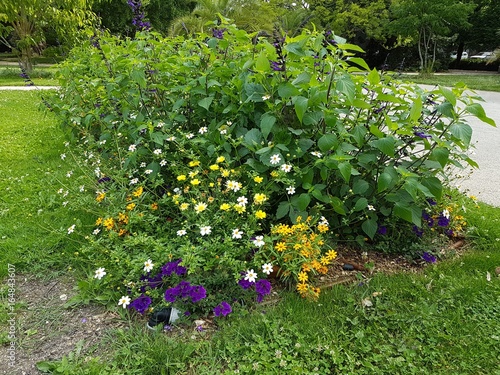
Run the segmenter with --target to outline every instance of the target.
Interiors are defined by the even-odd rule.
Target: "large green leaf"
[[[460,140],[462,144],[467,148],[470,144],[471,139],[472,135],[472,128],[468,124],[458,122],[460,123],[455,123],[451,125],[449,131],[450,129],[451,134]]]
[[[256,60],[255,63],[255,68],[256,70],[261,72],[265,72],[270,70],[270,64],[269,60],[265,51],[263,50],[259,55]]]
[[[396,202],[394,208],[394,214],[398,217],[416,225],[419,227],[421,226],[421,222],[422,210],[418,206],[414,205],[404,202]]]
[[[208,111],[211,104],[214,98],[211,96],[201,99],[198,103],[198,105],[204,108]]]
[[[295,86],[288,82],[284,83],[283,83],[278,86],[278,95],[282,98],[289,98],[293,96],[299,95],[299,91]]]
[[[300,122],[302,123],[303,119],[303,117],[308,107],[308,99],[304,97],[300,96],[296,96],[295,99],[294,106],[296,114]]]
[[[339,213],[337,214],[345,215],[346,213],[344,205],[342,201],[339,197],[333,196],[330,202],[330,203],[335,212]]]
[[[383,153],[391,157],[395,157],[395,141],[393,137],[392,136],[389,136],[375,140],[372,144]]]
[[[288,201],[282,201],[278,206],[276,214],[276,218],[279,219],[280,219],[284,217],[289,213],[291,205],[290,204]]]
[[[303,193],[298,196],[294,196],[291,200],[291,204],[300,211],[305,211],[311,200],[311,198],[308,193]]]
[[[261,117],[260,122],[260,127],[263,138],[266,139],[271,131],[272,131],[274,125],[276,121],[276,119],[273,115],[269,113],[266,113]]]
[[[318,141],[318,147],[322,152],[326,152],[335,149],[335,148],[338,144],[338,139],[336,135],[331,133],[329,134],[324,134]]]
[[[362,197],[357,200],[355,205],[354,207],[354,211],[360,211],[365,209],[368,205],[368,201],[366,198]]]
[[[370,239],[373,239],[377,231],[378,227],[377,221],[373,219],[368,219],[363,222],[361,228],[362,226],[362,230],[367,234]]]
[[[338,164],[338,166],[339,170],[344,180],[345,180],[348,184],[350,179],[352,171],[352,167],[350,163],[348,162],[342,162]]]
[[[422,101],[420,97],[417,97],[414,101],[411,107],[409,117],[410,121],[416,122],[420,118],[422,110]]]
[[[472,103],[474,104],[467,105],[465,109],[465,110],[479,119],[484,122],[493,126],[496,126],[495,121],[492,119],[486,116],[484,109],[481,104],[477,103]]]
[[[388,173],[384,172],[380,174],[380,175],[377,182],[377,191],[380,192],[384,191],[385,190],[391,185],[392,181],[393,180],[391,175]]]

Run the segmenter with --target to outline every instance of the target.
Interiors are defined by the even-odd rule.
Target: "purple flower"
[[[422,255],[422,259],[427,262],[430,263],[435,263],[436,261],[436,257],[433,255],[427,252],[424,252]]]
[[[254,285],[254,282],[250,282],[248,281],[243,278],[237,282],[245,291]]]
[[[267,295],[270,293],[271,289],[271,285],[269,281],[264,279],[259,279],[255,284],[255,288],[257,293],[260,295]]]
[[[192,287],[190,283],[186,281],[183,280],[178,284],[176,288],[178,288],[180,296],[183,298],[187,298],[187,297],[191,296]]]
[[[387,227],[385,226],[379,226],[377,230],[377,233],[381,235],[386,235],[387,233]]]
[[[276,71],[285,71],[285,66],[284,62],[282,62],[270,61],[270,65],[273,70]]]
[[[225,301],[223,301],[213,309],[215,317],[225,316],[224,317],[231,313],[232,311],[232,309],[230,305]]]
[[[434,220],[428,213],[424,212],[422,214],[422,218],[426,221],[427,221],[429,227],[432,227],[434,223]]]
[[[417,236],[418,237],[422,237],[424,232],[423,233],[423,229],[419,228],[418,226],[414,225],[412,229],[413,231]]]
[[[166,263],[162,268],[161,272],[163,276],[170,276],[174,273],[180,276],[186,274],[187,270],[185,267],[178,265],[181,263],[182,259],[177,259],[177,260],[170,262]]]
[[[205,298],[206,296],[206,291],[204,287],[202,286],[193,286],[190,293],[191,299],[192,302],[195,303]]]
[[[442,213],[438,218],[438,226],[442,227],[446,227],[448,226],[450,222],[450,218],[445,216]]]
[[[165,300],[172,303],[176,301],[176,297],[180,294],[179,288],[177,287],[173,287],[175,288],[170,288],[165,291],[164,296]]]
[[[144,314],[147,309],[148,309],[152,302],[151,298],[149,296],[142,294],[141,296],[132,301],[128,307],[130,308],[134,308],[135,310],[141,314]]]
[[[196,327],[196,329],[198,332],[202,332],[203,331],[203,327],[200,325]]]
[[[429,205],[433,206],[437,205],[437,202],[434,200],[430,198],[427,198],[426,200]]]
[[[221,29],[213,28],[212,31],[213,37],[217,38],[218,39],[223,39],[224,35],[224,33],[227,29],[225,28]]]
[[[414,128],[414,135],[419,137],[423,139],[428,139],[432,138],[432,136],[428,134],[426,134],[421,130],[417,129],[419,128]]]
[[[445,229],[445,234],[450,237],[451,237],[455,234],[454,233],[452,229],[447,229],[446,231]]]

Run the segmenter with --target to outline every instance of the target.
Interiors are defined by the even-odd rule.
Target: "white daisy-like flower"
[[[164,160],[161,160],[159,164],[161,165],[159,166],[163,166],[167,165],[167,161],[163,159]]]
[[[120,305],[124,308],[126,308],[131,302],[131,300],[129,296],[122,296],[118,302],[118,305]]]
[[[62,201],[62,206],[65,207],[66,207],[66,206],[69,202],[68,201],[64,201],[63,203]]]
[[[146,163],[145,162],[141,162],[140,167],[141,168],[145,168],[146,167]]]
[[[156,155],[161,155],[163,151],[160,149],[156,149],[152,152]]]
[[[101,267],[102,268],[98,268],[95,272],[94,278],[98,279],[99,280],[106,275],[105,268]]]
[[[195,135],[192,133],[188,133],[190,134],[186,134],[186,138],[188,139],[192,139]]]
[[[272,97],[269,95],[264,95],[263,97],[262,95],[262,100],[264,100],[265,101],[270,99]]]
[[[368,205],[367,207],[369,211],[375,211],[376,210],[374,206],[372,205]]]
[[[285,172],[286,173],[290,172],[292,169],[292,165],[288,164],[284,164],[281,166],[281,170]]]
[[[67,155],[63,153],[63,154],[60,155],[61,159],[61,160],[65,160],[66,156]]]
[[[154,265],[155,264],[153,264],[151,259],[148,259],[148,260],[144,262],[144,272],[149,272],[153,269]]]
[[[240,190],[242,186],[239,182],[231,180],[227,180],[229,181],[226,181],[226,186],[228,189],[233,191],[236,192]]]
[[[255,282],[255,281],[258,276],[256,272],[252,269],[246,271],[245,277],[244,279],[252,283]]]
[[[246,197],[242,196],[237,198],[238,206],[242,206],[244,207],[248,203],[248,199]]]
[[[106,139],[102,140],[99,142],[99,145],[104,145],[106,143]]]
[[[262,266],[262,272],[266,274],[267,275],[271,274],[273,271],[273,265],[271,263],[267,263],[263,265]]]
[[[200,227],[200,234],[203,236],[211,234],[211,226],[204,226]]]
[[[200,213],[206,210],[207,206],[205,203],[201,202],[197,203],[194,207],[195,211],[198,213]]]
[[[162,128],[165,124],[165,123],[160,121],[156,126],[158,128]]]
[[[147,175],[148,175],[154,172],[152,171],[154,170],[148,169],[143,172]]]
[[[186,233],[186,230],[182,229],[183,230],[179,230],[176,232],[177,236],[182,236],[186,235],[187,231]]]
[[[70,143],[71,142],[65,142],[64,145],[65,147],[69,147]]]
[[[329,223],[327,219],[323,216],[321,216],[320,219],[319,224],[329,226]]]
[[[312,155],[317,157],[320,158],[322,157],[322,154],[319,152],[313,151],[315,152],[311,152]]]
[[[99,167],[98,167],[94,169],[94,174],[98,177],[102,176],[101,175],[101,172]]]
[[[202,134],[204,134],[208,132],[208,128],[206,127],[202,127],[199,129],[199,133]]]
[[[176,136],[172,136],[168,138],[165,140],[172,142],[173,140],[174,142],[176,138],[174,137]]]
[[[138,181],[138,178],[134,178],[132,179],[131,179],[129,183],[130,185],[134,185],[138,183],[139,179]]]
[[[255,246],[260,247],[264,245],[265,243],[263,239],[263,236],[256,236],[254,240],[252,241]]]
[[[289,195],[293,195],[295,192],[295,187],[291,186],[290,186],[286,188],[286,190]]]
[[[69,234],[73,233],[76,227],[76,225],[74,224],[72,225],[67,229],[67,233]]]
[[[99,234],[101,230],[98,228],[97,228],[93,230],[92,234],[95,235]]]
[[[73,172],[74,171],[68,171],[66,175],[66,177],[70,178],[72,176]]]
[[[233,125],[232,124],[232,121],[228,120],[227,122],[226,120],[226,124],[229,126]]]
[[[235,239],[241,239],[243,234],[243,232],[237,228],[232,231],[232,238]]]
[[[442,214],[445,218],[449,219],[450,218],[450,214],[448,210],[446,209],[444,210],[443,210]]]
[[[271,156],[270,161],[270,162],[272,165],[279,164],[281,160],[281,158],[279,154],[275,154]]]
[[[227,134],[227,129],[221,129],[220,132],[221,135],[223,135]]]
[[[135,144],[131,144],[128,148],[128,151],[133,152],[135,152],[137,148]]]

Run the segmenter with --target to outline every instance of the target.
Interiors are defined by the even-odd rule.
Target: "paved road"
[[[456,174],[462,176],[453,182],[460,190],[470,195],[476,196],[479,200],[492,205],[500,207],[500,92],[475,91],[486,101],[482,103],[487,115],[495,120],[497,127],[493,127],[484,123],[472,116],[466,118],[473,129],[472,143],[476,146],[471,157],[479,164],[479,169],[460,171]],[[3,86],[0,90],[30,90],[34,87],[28,87]],[[57,87],[49,86],[38,86],[37,89],[54,89]],[[431,86],[424,86],[431,89]]]

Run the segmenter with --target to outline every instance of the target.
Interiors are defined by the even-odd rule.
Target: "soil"
[[[66,309],[65,305],[70,298],[76,294],[76,281],[68,277],[47,281],[28,274],[17,277],[16,296],[20,303],[16,313],[16,332],[17,340],[15,368],[9,367],[8,352],[6,345],[0,347],[0,375],[35,375],[42,374],[36,367],[37,362],[59,360],[70,353],[80,342],[83,354],[99,344],[104,334],[111,329],[122,327],[126,324],[117,314],[106,310],[103,306],[89,305]],[[328,274],[320,279],[322,289],[338,284],[356,282],[361,278],[368,278],[378,272],[388,273],[401,272],[419,272],[425,265],[424,261],[410,261],[401,255],[391,255],[374,252],[365,252],[348,249],[338,249],[338,258]],[[442,252],[459,254],[465,249],[463,241],[457,241],[442,249]],[[213,328],[210,319],[195,323],[208,329]]]

